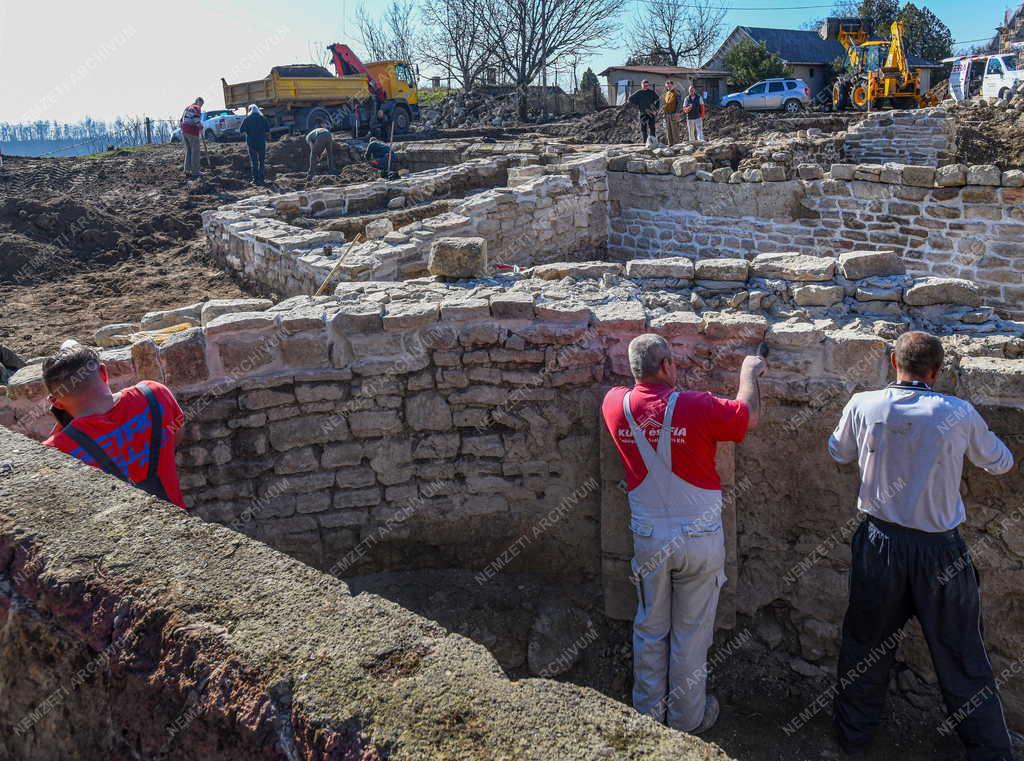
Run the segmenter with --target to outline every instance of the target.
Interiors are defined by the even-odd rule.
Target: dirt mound
[[[423,129],[442,129],[480,127],[506,127],[521,123],[518,112],[518,95],[514,92],[488,92],[481,89],[468,93],[460,92],[446,97],[422,109]],[[551,119],[541,107],[543,100],[540,87],[531,87],[528,99],[528,123],[540,123]],[[560,87],[547,87],[551,97],[564,94]]]
[[[993,164],[1004,170],[1024,168],[1024,96],[1018,95],[1011,103],[978,101],[951,109],[956,122],[956,161],[965,164]]]
[[[768,132],[789,133],[815,127],[827,133],[844,130],[854,121],[860,119],[862,115],[847,115],[810,113],[794,116],[770,112],[751,112],[738,109],[711,109],[704,120],[704,133],[709,138],[726,136],[738,140],[756,140]],[[628,106],[611,107],[577,119],[540,127],[537,131],[550,135],[564,137],[570,142],[578,144],[635,143],[640,141],[638,113],[636,107]],[[659,140],[665,141],[664,117],[659,117],[657,124]],[[685,124],[680,127],[685,132]]]

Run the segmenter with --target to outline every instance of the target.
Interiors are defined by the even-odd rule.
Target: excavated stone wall
[[[595,691],[545,679],[509,681],[485,647],[377,596],[351,594],[347,585],[236,533],[201,520],[10,431],[0,428],[0,723],[0,758],[39,761],[125,761],[172,758],[186,761],[357,759],[444,759],[472,761],[497,758],[578,760],[729,761],[717,747],[666,728]]]
[[[608,173],[610,208],[609,256],[625,259],[636,256],[715,256],[749,258],[764,252],[797,251],[811,255],[857,249],[896,250],[912,274],[966,278],[978,284],[989,302],[1011,318],[1024,315],[1024,172],[1000,172],[996,167],[951,165],[937,170],[926,167],[834,164],[825,179],[780,181],[774,182],[702,182],[693,161],[681,158],[664,166],[665,160],[633,161]]]
[[[313,293],[331,273],[344,248],[341,232],[302,229],[280,219],[338,210],[348,213],[386,206],[389,200],[401,196],[411,203],[446,196],[462,188],[509,184],[452,203],[448,212],[392,230],[389,223],[375,229],[370,240],[353,246],[335,273],[336,280],[397,280],[425,274],[431,243],[438,237],[479,236],[487,240],[490,260],[511,265],[529,265],[561,259],[579,252],[591,254],[603,251],[607,240],[607,187],[602,156],[573,156],[558,164],[540,165],[538,154],[515,157],[511,154],[488,159],[476,159],[456,166],[413,175],[403,180],[380,182],[273,197],[259,197],[203,214],[211,252],[231,272],[236,273],[262,291],[284,296]]]
[[[894,162],[935,167],[943,166],[953,161],[956,151],[956,132],[954,118],[943,106],[919,110],[881,111],[867,114],[863,120],[847,129],[844,142],[844,148],[848,161],[855,163],[875,163]]]

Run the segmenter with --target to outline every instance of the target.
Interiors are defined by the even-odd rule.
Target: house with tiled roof
[[[622,105],[631,93],[640,88],[641,82],[646,79],[659,94],[663,93],[665,81],[671,80],[679,86],[681,92],[685,92],[692,83],[700,93],[705,94],[709,103],[717,103],[720,97],[725,94],[725,81],[728,75],[724,70],[717,71],[704,68],[700,69],[684,67],[649,65],[622,65],[605,68],[598,76],[606,77],[608,103]]]
[[[766,49],[778,55],[790,69],[793,76],[803,79],[810,89],[812,98],[830,87],[832,76],[832,64],[838,58],[846,58],[846,53],[839,41],[829,34],[830,26],[826,21],[819,31],[736,26],[703,68],[724,71],[724,58],[732,48],[744,41],[765,45]],[[917,56],[908,56],[908,62],[911,67],[922,69],[922,89],[927,90],[931,85],[931,72],[942,68],[942,64],[929,62]]]

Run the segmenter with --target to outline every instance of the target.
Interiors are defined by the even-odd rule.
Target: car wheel
[[[802,105],[800,101],[796,99],[789,99],[784,103],[783,108],[784,112],[789,113],[799,113],[802,109]]]
[[[1012,96],[1012,91],[1008,88],[1004,88],[999,91],[998,96],[1000,100],[1009,101]]]
[[[737,111],[742,109],[742,104],[737,101],[732,101],[728,103],[727,108],[733,111]]]

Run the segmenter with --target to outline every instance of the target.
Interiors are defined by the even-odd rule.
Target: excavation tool
[[[314,298],[324,294],[332,277],[335,275],[348,254],[356,244],[363,239],[363,234],[359,233],[349,244],[319,288],[315,293]]]

